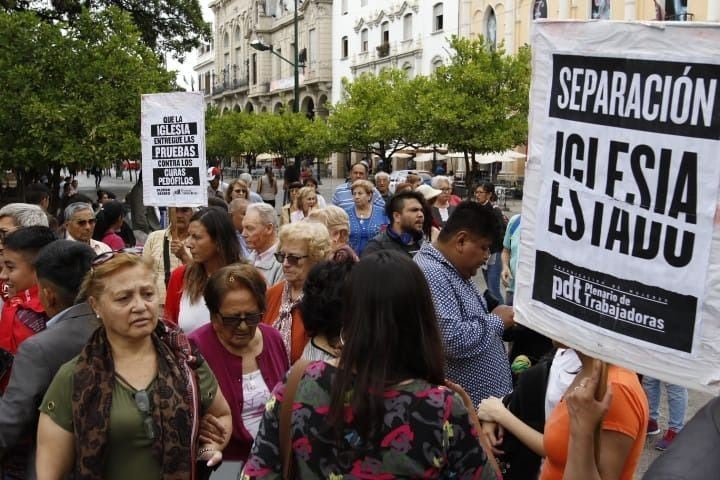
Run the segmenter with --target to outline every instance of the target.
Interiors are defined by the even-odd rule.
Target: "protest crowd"
[[[314,177],[291,179],[281,191],[271,168],[258,180],[247,174],[224,183],[219,167],[208,169],[208,206],[159,209],[142,206],[141,180],[122,203],[109,191],[98,190],[96,201],[79,193],[71,177],[63,187],[59,211],[49,211],[50,191],[40,183],[29,186],[25,203],[12,203],[0,208],[2,307],[0,324],[0,470],[2,479],[162,479],[378,478],[633,479],[647,435],[660,435],[655,447],[665,451],[643,478],[716,478],[719,467],[711,452],[719,441],[715,399],[684,428],[687,389],[667,384],[670,414],[668,429],[662,431],[658,414],[662,382],[596,360],[514,322],[513,306],[522,216],[507,219],[496,205],[493,183],[479,183],[466,201],[453,194],[452,178],[436,175],[429,186],[414,177],[390,190],[385,173],[368,180],[369,166],[359,161],[329,200],[321,197]],[[482,272],[489,289],[481,292],[472,278]]]

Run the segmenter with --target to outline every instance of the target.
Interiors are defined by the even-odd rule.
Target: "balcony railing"
[[[694,14],[685,12],[686,13],[680,13],[675,15],[671,15],[666,17],[666,20],[671,21],[693,21],[694,17]]]

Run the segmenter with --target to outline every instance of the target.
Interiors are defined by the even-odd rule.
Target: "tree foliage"
[[[207,125],[207,150],[209,155],[228,158],[244,156],[252,164],[259,153],[276,153],[284,159],[323,157],[328,155],[331,150],[327,126],[322,119],[310,120],[305,114],[285,112],[280,114],[263,113],[227,112],[222,115],[211,115]]]
[[[471,39],[453,37],[450,43],[453,52],[450,64],[437,69],[433,76],[408,79],[400,70],[388,69],[377,75],[362,75],[352,82],[344,81],[345,97],[332,108],[329,123],[336,150],[373,153],[384,160],[397,151],[409,146],[443,144],[456,151],[484,153],[503,151],[526,142],[529,99],[530,62],[529,49],[523,46],[516,55],[507,55],[501,47],[491,47],[481,38]]]
[[[134,23],[141,33],[142,40],[149,47],[159,53],[171,52],[178,56],[199,46],[201,38],[209,38],[211,34],[210,26],[204,21],[199,0],[52,0],[48,2],[33,0],[0,0],[0,6],[7,11],[32,11],[42,18],[52,23],[59,20],[73,24],[81,19],[85,10],[99,12],[112,8],[116,8],[127,12]]]
[[[530,59],[528,47],[522,47],[516,55],[507,55],[502,46],[496,48],[489,45],[482,38],[472,39],[453,37],[450,45],[454,53],[449,64],[436,69],[431,93],[425,98],[423,108],[432,111],[431,122],[434,136],[438,143],[447,144],[451,149],[467,152],[489,153],[502,151],[526,142],[529,99]]]
[[[418,146],[423,141],[423,118],[426,114],[418,109],[417,97],[423,94],[427,86],[427,79],[421,77],[411,80],[399,69],[385,69],[379,75],[365,74],[350,82],[344,79],[343,84],[345,92],[344,98],[332,108],[329,121],[333,142],[338,151],[351,150],[357,152],[372,153],[384,160],[396,152],[410,146]]]
[[[172,74],[165,71],[156,55],[142,43],[138,32],[128,15],[114,8],[100,12],[83,12],[72,26],[62,22],[49,24],[30,12],[0,13],[0,97],[0,167],[45,172],[51,167],[72,166],[83,168],[108,165],[119,158],[139,158],[140,94],[171,90]]]

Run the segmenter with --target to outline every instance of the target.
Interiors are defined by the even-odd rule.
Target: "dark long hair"
[[[239,244],[232,223],[228,214],[216,208],[207,208],[197,212],[190,218],[190,223],[197,221],[202,224],[218,249],[217,255],[222,259],[222,265],[226,266],[238,262],[240,258]],[[204,264],[192,262],[186,269],[184,279],[184,288],[192,302],[196,302],[202,295],[208,280]]]
[[[124,216],[124,209],[122,203],[116,200],[112,200],[104,205],[102,209],[96,216],[96,224],[93,233],[93,240],[101,241],[112,225],[120,218]]]
[[[417,265],[405,255],[392,251],[380,251],[363,258],[352,270],[346,289],[342,336],[344,344],[338,366],[339,370],[332,385],[329,417],[330,425],[338,436],[342,435],[344,424],[345,400],[347,392],[354,391],[351,401],[354,417],[353,426],[366,441],[373,442],[382,431],[384,408],[384,391],[390,386],[406,379],[422,379],[436,386],[444,382],[444,355],[431,294],[424,276]],[[378,279],[402,279],[402,281],[383,282]]]

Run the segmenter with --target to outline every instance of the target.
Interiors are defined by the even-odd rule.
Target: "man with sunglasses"
[[[64,212],[64,225],[66,233],[65,238],[72,241],[76,241],[84,243],[90,246],[98,255],[105,252],[111,251],[110,247],[102,242],[92,239],[93,232],[96,222],[95,214],[90,204],[82,202],[75,202],[67,206]]]

